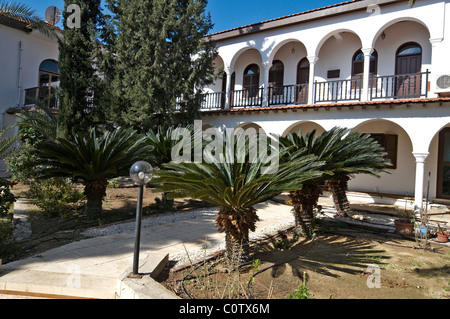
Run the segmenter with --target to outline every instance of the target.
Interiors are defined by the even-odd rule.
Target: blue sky
[[[215,25],[211,33],[258,22],[304,11],[329,5],[343,2],[344,0],[276,0],[209,0],[207,11],[211,13],[212,20]],[[64,0],[13,0],[13,1],[27,4],[37,11],[37,12],[43,18],[46,8],[53,5],[61,9],[64,7]]]

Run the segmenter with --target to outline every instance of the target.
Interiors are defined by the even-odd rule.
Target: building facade
[[[215,62],[217,79],[214,84],[205,89],[201,115],[204,126],[218,129],[255,127],[270,133],[282,135],[302,129],[303,133],[315,129],[319,133],[336,126],[347,127],[359,132],[372,134],[385,148],[394,166],[379,178],[358,175],[348,183],[351,190],[363,192],[372,196],[410,197],[416,207],[422,207],[425,194],[435,201],[450,199],[450,63],[448,59],[450,51],[450,1],[418,0],[412,8],[406,0],[354,0],[211,34],[207,37],[216,43],[219,54]],[[58,47],[56,40],[45,36],[21,23],[0,24],[0,111],[3,127],[15,121],[14,112],[32,104],[35,98],[47,100],[51,108],[59,103],[52,87],[58,86],[59,72],[57,67]],[[430,177],[429,193],[427,188],[428,173]]]
[[[205,90],[202,118],[205,127],[228,128],[258,127],[268,134],[272,133],[283,135],[300,129],[304,132],[315,129],[320,133],[335,126],[347,127],[362,133],[370,133],[384,146],[393,165],[381,178],[357,176],[349,182],[349,189],[377,196],[410,197],[416,207],[422,207],[425,194],[435,201],[450,199],[450,63],[447,59],[450,52],[450,5],[448,1],[423,0],[410,7],[408,1],[369,1],[355,0],[216,33],[209,36],[217,43],[219,55],[216,61],[217,81]],[[428,174],[430,178],[430,186],[428,191]]]
[[[11,20],[10,22],[6,22],[0,23],[0,122],[3,127],[7,127],[17,122],[16,113],[24,107],[28,105],[34,105],[36,99],[44,100],[52,107],[57,107],[57,97],[55,93],[55,88],[59,86],[59,70],[57,64],[59,54],[58,47],[58,43],[56,38],[47,36],[35,29],[30,28],[25,23]],[[18,127],[14,127],[5,134],[7,136],[17,134]],[[0,164],[0,171],[4,171],[6,167],[2,161]]]

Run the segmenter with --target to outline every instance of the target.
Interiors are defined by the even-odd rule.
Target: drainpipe
[[[18,60],[17,79],[17,89],[16,102],[12,105],[8,107],[4,108],[1,109],[2,115],[6,110],[19,107],[21,94],[21,89],[22,91],[21,84],[22,62],[22,41],[18,41]]]

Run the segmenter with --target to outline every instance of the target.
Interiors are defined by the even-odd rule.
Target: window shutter
[[[386,157],[390,160],[392,164],[389,168],[395,169],[397,165],[397,155],[398,139],[398,135],[388,134],[384,134],[384,139],[383,143],[386,151],[388,153]]]

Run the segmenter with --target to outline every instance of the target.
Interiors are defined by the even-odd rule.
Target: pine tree
[[[102,14],[100,6],[100,0],[76,0],[65,1],[63,38],[59,41],[60,97],[60,112],[58,126],[58,135],[68,137],[80,132],[87,132],[90,127],[96,127],[105,121],[101,106],[102,92],[102,81],[98,72],[98,66],[101,59],[101,45],[98,39],[102,23]],[[73,28],[67,27],[67,20],[72,13],[66,9],[69,4],[77,4],[80,8],[80,28]]]
[[[204,13],[207,0],[110,0],[109,3],[115,13],[115,24],[117,35],[113,48],[116,58],[113,84],[114,98],[111,108],[113,119],[121,125],[131,126],[141,131],[146,131],[151,128],[155,128],[158,124],[173,125],[177,123],[186,124],[197,116],[200,95],[194,91],[212,82],[214,69],[213,64],[216,53],[214,44],[204,38],[212,27],[210,16]],[[175,114],[177,99],[181,104],[182,113]]]

